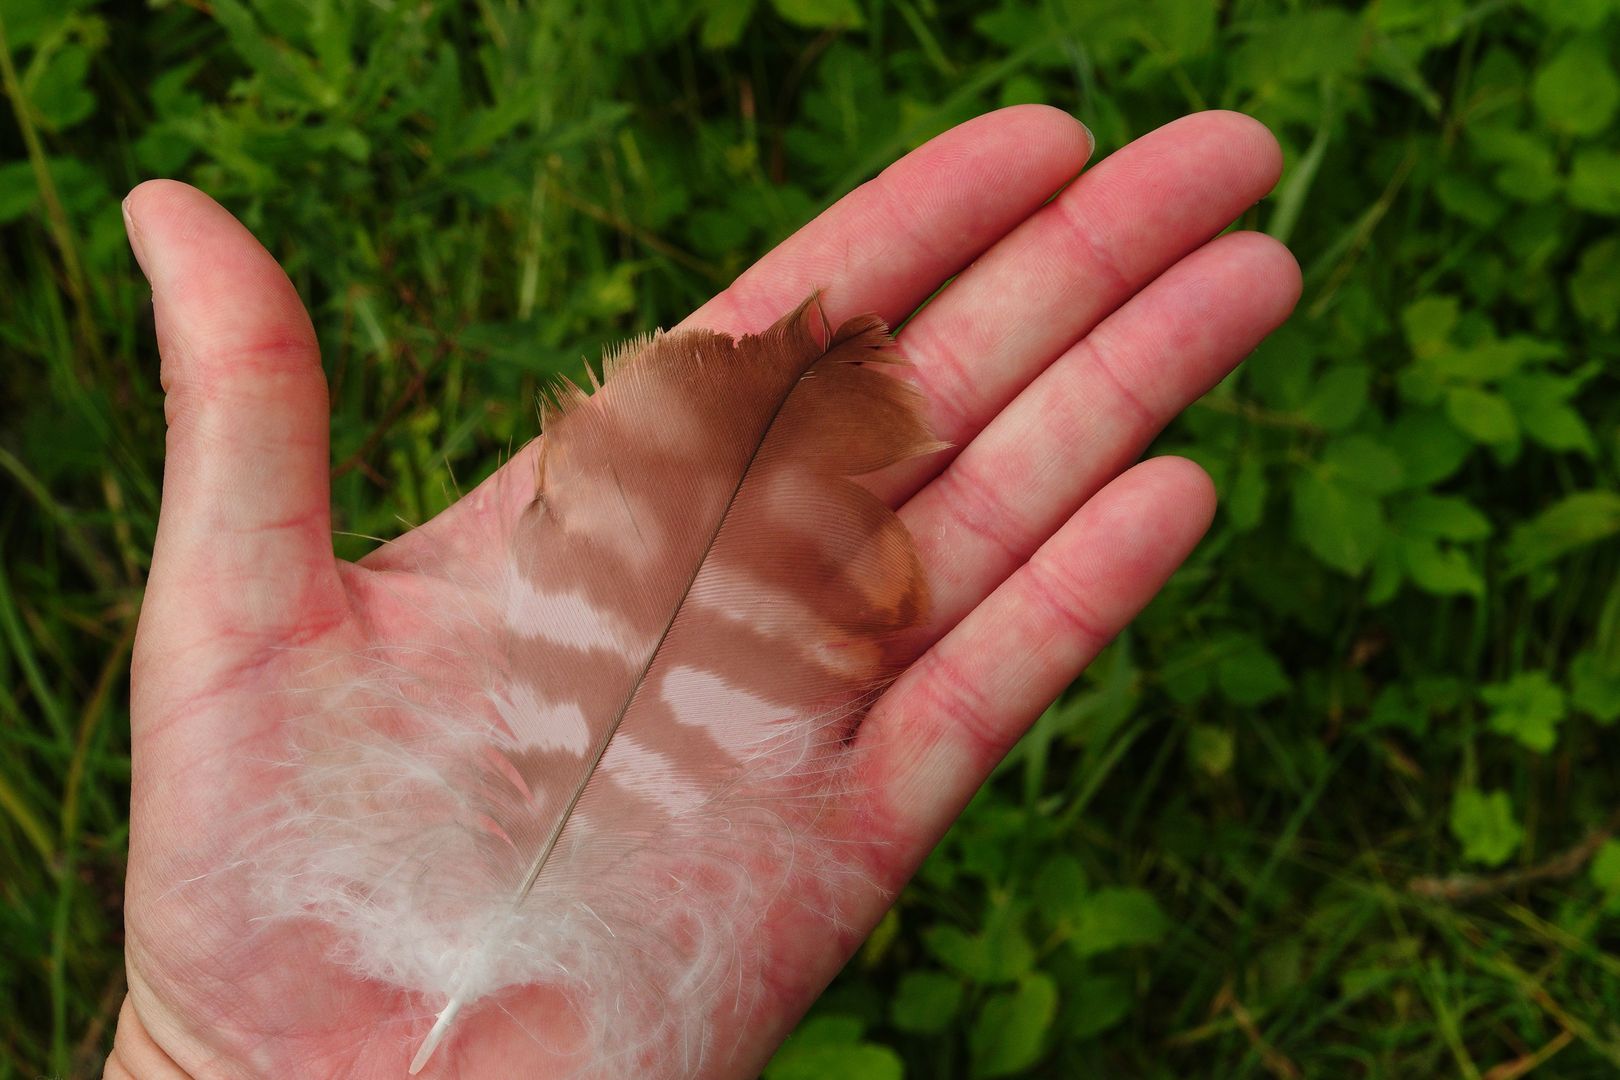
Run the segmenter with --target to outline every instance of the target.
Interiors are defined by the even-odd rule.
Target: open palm
[[[1057,110],[1021,106],[971,120],[912,153],[791,237],[686,322],[734,333],[760,331],[818,286],[833,322],[868,309],[897,324],[958,275],[900,334],[938,434],[957,448],[884,474],[884,490],[918,541],[936,600],[930,648],[876,703],[859,732],[861,778],[837,809],[835,829],[866,842],[869,875],[839,896],[836,921],[785,903],[756,948],[763,1002],[746,1012],[717,1011],[706,1077],[751,1077],[838,969],[1003,754],[1045,706],[1153,594],[1201,536],[1214,509],[1210,481],[1190,462],[1164,458],[1133,464],[1156,432],[1284,319],[1298,296],[1299,272],[1282,246],[1254,233],[1217,234],[1275,183],[1281,161],[1274,141],[1255,121],[1230,113],[1197,114],[1142,137],[1070,184],[1092,149],[1085,128]],[[230,871],[245,813],[274,797],[293,698],[284,692],[299,654],[423,641],[447,582],[422,566],[479,568],[495,532],[533,493],[526,451],[450,510],[356,565],[335,561],[331,550],[327,399],[313,331],[295,292],[270,255],[220,207],[185,185],[158,181],[139,186],[125,204],[133,246],[152,284],[170,420],[163,509],[133,669],[133,794],[126,910],[129,993],[108,1075],[400,1077],[438,1004],[355,978],[329,962],[322,934],[294,924],[259,927],[244,876]],[[529,988],[469,1017],[426,1075],[487,1077],[571,1071],[567,1010],[545,988]]]

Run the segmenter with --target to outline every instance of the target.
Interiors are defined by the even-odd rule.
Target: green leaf
[[[1620,913],[1620,841],[1609,839],[1604,841],[1592,861],[1589,872],[1591,881],[1605,894],[1605,910],[1612,914]]]
[[[976,980],[982,978],[988,966],[982,939],[954,926],[942,925],[924,929],[922,937],[924,945],[933,957],[960,974]]]
[[[1322,450],[1322,463],[1335,477],[1363,490],[1375,494],[1388,494],[1401,488],[1405,475],[1404,467],[1397,453],[1373,437],[1365,434],[1353,434],[1332,440]]]
[[[904,1068],[900,1059],[890,1048],[861,1041],[862,1023],[853,1017],[814,1017],[801,1025],[781,1048],[764,1070],[764,1080],[824,1080],[828,1077],[837,1077],[841,1080],[903,1080]]]
[[[1032,892],[1037,911],[1050,924],[1076,920],[1079,903],[1089,888],[1086,875],[1078,860],[1068,854],[1058,854],[1046,860],[1037,874],[1033,885]]]
[[[1286,693],[1291,688],[1291,683],[1278,660],[1258,639],[1244,636],[1232,650],[1222,655],[1217,664],[1216,680],[1224,696],[1234,704],[1251,707],[1260,705]]]
[[[1130,983],[1122,977],[1105,974],[1088,974],[1075,981],[1065,983],[1064,1034],[1073,1040],[1085,1040],[1114,1028],[1131,1013],[1134,1001]]]
[[[1239,378],[1256,399],[1277,411],[1293,411],[1301,408],[1314,389],[1317,381],[1313,369],[1320,342],[1302,328],[1300,319],[1285,324],[1261,343],[1240,370]]]
[[[1218,651],[1212,649],[1207,641],[1200,640],[1188,640],[1169,650],[1159,668],[1158,677],[1165,691],[1172,700],[1179,704],[1192,704],[1208,694],[1214,683],[1214,665],[1218,660]]]
[[[623,314],[634,308],[636,298],[635,283],[638,268],[635,263],[625,262],[615,266],[610,270],[592,276],[586,283],[584,295],[589,309],[594,315],[607,316]]]
[[[1003,916],[983,933],[970,934],[956,927],[947,925],[934,926],[924,931],[923,941],[930,953],[949,968],[977,982],[993,983],[1010,981],[1027,972],[1034,965],[1035,951],[1015,919]]]
[[[1081,956],[1089,956],[1122,948],[1153,944],[1161,940],[1168,929],[1168,921],[1155,898],[1145,890],[1129,887],[1110,887],[1097,890],[1083,898],[1078,908],[1078,919],[1072,945]]]
[[[1356,18],[1349,12],[1336,8],[1303,11],[1252,22],[1253,33],[1238,49],[1231,61],[1233,76],[1242,86],[1266,87],[1281,83],[1312,83],[1348,73],[1355,68],[1363,34]]]
[[[1025,104],[1045,104],[1051,99],[1052,94],[1041,80],[1031,76],[1019,74],[1010,78],[1003,84],[997,103],[1001,108]]]
[[[1502,865],[1517,851],[1523,839],[1523,831],[1515,818],[1510,797],[1503,791],[1484,792],[1471,788],[1462,788],[1455,793],[1450,815],[1451,834],[1463,845],[1463,857],[1470,861],[1493,867]]]
[[[1620,103],[1620,84],[1608,62],[1606,51],[1600,41],[1582,37],[1571,41],[1538,70],[1532,84],[1532,97],[1538,110],[1555,126],[1571,133],[1585,135],[1598,133],[1610,124]]]
[[[1522,672],[1508,681],[1484,686],[1480,691],[1481,698],[1492,710],[1488,721],[1491,730],[1513,738],[1531,750],[1541,753],[1549,752],[1556,744],[1559,725],[1567,716],[1567,706],[1563,689],[1551,680],[1544,671]]]
[[[737,44],[753,15],[756,0],[706,0],[700,34],[700,41],[705,48],[716,49],[728,48]]]
[[[5,224],[24,216],[38,203],[38,190],[31,164],[26,161],[15,161],[0,165],[0,224]]]
[[[1378,607],[1391,601],[1396,596],[1405,577],[1405,566],[1401,556],[1399,544],[1385,541],[1374,556],[1367,580],[1365,599],[1369,607]]]
[[[982,1006],[969,1034],[973,1077],[983,1078],[1007,1076],[1024,1071],[1040,1059],[1048,1032],[1056,1015],[1058,997],[1055,983],[1048,975],[1036,972],[1025,976],[1015,990],[993,994]]]
[[[1055,28],[1046,10],[1013,3],[1005,3],[999,6],[986,5],[972,17],[972,26],[978,34],[1008,52],[1051,38]],[[1037,59],[1046,66],[1060,64],[1058,51],[1054,49],[1047,55],[1038,54]]]
[[[1515,527],[1504,550],[1509,563],[1508,575],[1515,576],[1557,559],[1570,552],[1620,533],[1620,493],[1604,490],[1592,490],[1571,494],[1544,510],[1533,519]]]
[[[1527,437],[1554,451],[1583,453],[1590,457],[1597,455],[1596,443],[1584,419],[1567,401],[1579,390],[1579,382],[1573,378],[1548,374],[1523,374],[1504,380],[1500,388],[1502,394],[1510,403]]]
[[[1517,373],[1527,365],[1556,358],[1562,353],[1561,345],[1521,334],[1505,338],[1486,340],[1466,348],[1444,349],[1424,358],[1422,364],[1425,373],[1441,382],[1476,384],[1495,381]]]
[[[1620,719],[1620,667],[1608,665],[1595,649],[1588,649],[1578,654],[1569,665],[1570,699],[1574,708],[1593,717],[1599,724],[1608,725]]]
[[[1368,11],[1380,30],[1411,35],[1423,35],[1422,40],[1433,45],[1445,44],[1454,40],[1462,25],[1462,17],[1466,11],[1464,0],[1383,0]]]
[[[9,47],[15,51],[32,45],[43,37],[56,31],[65,22],[73,17],[73,5],[62,0],[5,0],[4,16]]]
[[[1434,193],[1438,201],[1445,210],[1479,229],[1491,229],[1501,221],[1509,208],[1503,197],[1479,179],[1466,173],[1444,172],[1435,179]]]
[[[1542,132],[1530,132],[1494,126],[1475,125],[1468,128],[1471,144],[1481,158],[1498,166],[1492,180],[1496,189],[1519,202],[1533,204],[1543,203],[1557,193],[1562,183],[1556,153]]]
[[[937,1034],[947,1029],[955,1019],[962,1000],[962,985],[960,980],[938,972],[926,971],[909,971],[902,975],[890,1006],[890,1020],[898,1030],[916,1034]]]
[[[987,960],[983,982],[1009,981],[1021,976],[1034,967],[1037,954],[1025,931],[1025,908],[1021,905],[1003,901],[993,907],[985,921],[981,938]]]
[[[1583,148],[1576,152],[1568,185],[1568,196],[1571,204],[1580,208],[1607,215],[1620,215],[1620,153],[1594,148]]]
[[[1216,29],[1217,9],[1205,0],[1153,0],[1137,5],[1137,25],[1141,31],[1151,35],[1163,49],[1162,61],[1177,61],[1199,56],[1209,49]]]
[[[842,1015],[819,1015],[804,1020],[794,1032],[794,1039],[804,1045],[848,1045],[860,1041],[866,1029],[866,1021],[858,1017]]]
[[[1497,393],[1471,387],[1454,387],[1446,392],[1445,401],[1446,414],[1456,427],[1479,443],[1495,445],[1510,444],[1518,439],[1519,430],[1514,414],[1507,402]]]
[[[1620,326],[1620,238],[1608,237],[1586,247],[1569,282],[1571,301],[1578,314],[1595,328],[1607,334]]]
[[[864,19],[857,0],[771,0],[772,7],[786,20],[799,26],[812,29],[855,29],[864,25]]]
[[[1235,759],[1235,742],[1230,730],[1213,725],[1196,723],[1189,729],[1186,747],[1188,759],[1199,770],[1212,777],[1220,777],[1229,772]]]
[[[1402,310],[1401,321],[1403,332],[1414,353],[1419,356],[1431,355],[1445,346],[1458,320],[1460,309],[1459,301],[1452,296],[1433,295],[1420,298]]]
[[[80,44],[69,44],[56,52],[29,88],[30,102],[39,113],[44,126],[53,131],[63,131],[86,119],[95,111],[96,99],[86,86],[91,58],[90,50]]]
[[[1492,527],[1488,519],[1470,502],[1462,497],[1420,493],[1402,503],[1393,516],[1396,524],[1401,531],[1414,535],[1463,542],[1483,539],[1492,534]]]
[[[1553,26],[1588,31],[1597,29],[1616,9],[1616,0],[1522,0],[1525,7]]]
[[[1430,713],[1403,684],[1393,684],[1383,688],[1373,702],[1367,714],[1367,725],[1374,730],[1392,729],[1403,730],[1417,737],[1425,736],[1429,729]]]
[[[334,109],[343,103],[343,90],[321,71],[305,51],[284,46],[274,35],[266,33],[253,9],[239,0],[213,0],[211,12],[227,33],[232,48],[254,72],[262,87],[277,105],[299,108]]]
[[[871,967],[881,963],[899,936],[902,926],[899,907],[893,907],[883,915],[862,946],[860,952],[860,960],[863,965]]]
[[[1329,432],[1344,430],[1353,424],[1365,406],[1368,398],[1369,372],[1364,364],[1342,364],[1331,367],[1321,375],[1300,409],[1302,417],[1314,426]]]
[[[1593,860],[1590,874],[1592,881],[1605,891],[1611,893],[1620,893],[1620,840],[1609,839],[1604,842]]]
[[[1232,528],[1239,532],[1248,532],[1258,527],[1263,517],[1269,486],[1263,463],[1258,458],[1248,457],[1241,462],[1228,492],[1222,502]]]
[[[1473,445],[1437,410],[1424,409],[1405,411],[1384,433],[1383,439],[1399,457],[1405,470],[1407,482],[1412,487],[1432,486],[1453,476],[1473,450]]]
[[[1401,540],[1400,553],[1405,573],[1420,589],[1435,595],[1459,595],[1484,596],[1484,581],[1475,565],[1465,552],[1454,549],[1442,548],[1431,539],[1408,537]]]
[[[1296,480],[1293,492],[1293,523],[1295,533],[1307,548],[1324,564],[1350,575],[1358,575],[1365,570],[1384,541],[1386,530],[1382,506],[1376,497],[1332,482],[1315,473],[1305,473]]]

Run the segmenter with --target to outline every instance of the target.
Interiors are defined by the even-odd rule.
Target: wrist
[[[150,1035],[138,1015],[127,994],[119,1015],[113,1048],[105,1067],[103,1080],[191,1080],[189,1074],[174,1062]]]

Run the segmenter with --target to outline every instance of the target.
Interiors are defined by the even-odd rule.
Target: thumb
[[[194,188],[172,181],[150,181],[137,187],[124,202],[126,224],[133,250],[152,287],[168,428],[162,500],[148,599],[149,614],[163,622],[170,611],[184,618],[179,642],[232,640],[248,646],[314,629],[341,605],[330,535],[327,395],[313,328],[292,285],[271,255],[226,210]]]

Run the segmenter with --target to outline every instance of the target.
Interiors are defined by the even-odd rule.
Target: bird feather
[[[897,516],[855,478],[937,448],[882,321],[867,314],[830,328],[814,296],[763,333],[738,339],[703,329],[654,334],[609,353],[592,394],[568,384],[544,407],[534,498],[489,541],[503,546],[497,573],[461,586],[442,617],[459,622],[461,646],[428,667],[390,655],[363,658],[357,675],[324,683],[294,742],[285,812],[260,863],[273,912],[327,924],[338,960],[362,976],[422,995],[438,1012],[410,1067],[421,1070],[460,1017],[514,986],[560,987],[606,1059],[639,1074],[660,1054],[674,1072],[694,1073],[707,1053],[706,1018],[719,1001],[746,996],[748,926],[798,875],[837,872],[843,857],[817,826],[848,776],[850,737],[864,707],[907,660],[929,608],[916,548]]]

